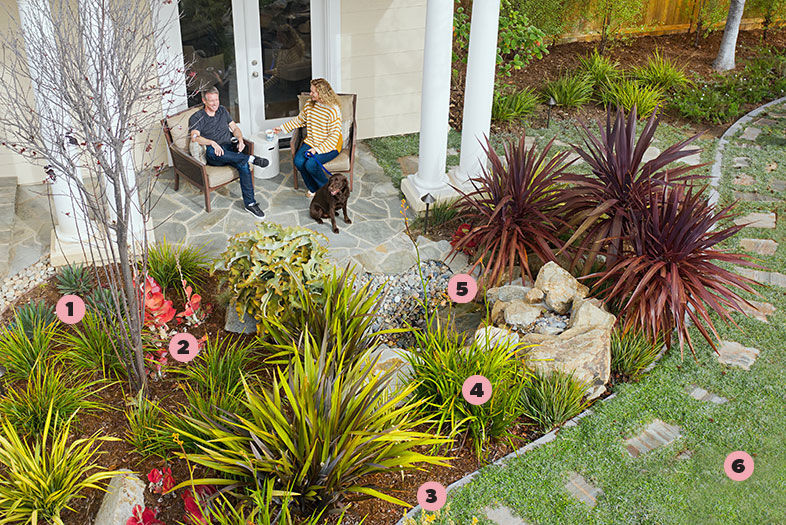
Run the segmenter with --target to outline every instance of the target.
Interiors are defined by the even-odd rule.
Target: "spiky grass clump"
[[[558,370],[548,373],[538,371],[534,373],[529,385],[525,387],[520,398],[522,413],[537,423],[544,431],[561,424],[577,415],[587,407],[588,403],[584,398],[588,385],[574,378],[573,374],[567,374]]]
[[[495,90],[494,95],[492,109],[492,119],[501,122],[508,122],[518,120],[532,113],[539,102],[540,97],[535,91],[528,87],[521,90],[513,92],[504,92],[501,90]]]
[[[62,268],[56,277],[56,287],[59,292],[63,294],[74,294],[84,298],[94,287],[94,279],[92,274],[90,268],[80,264],[72,264]]]
[[[661,54],[657,47],[655,51],[648,61],[647,65],[634,69],[634,75],[641,83],[661,91],[666,92],[686,86],[690,82],[683,68],[678,66],[673,62]]]
[[[148,253],[148,272],[164,290],[181,289],[181,273],[184,280],[196,290],[201,286],[208,272],[209,258],[204,247],[179,244],[170,244],[165,238],[150,247]],[[178,272],[178,263],[180,268]]]
[[[552,97],[558,106],[569,107],[579,107],[588,103],[591,99],[593,91],[593,82],[592,78],[583,72],[577,73],[567,73],[553,81],[547,82],[544,90],[547,97]]]
[[[662,342],[658,340],[652,341],[640,331],[632,330],[624,332],[618,328],[613,331],[611,341],[611,371],[633,379],[654,362],[662,346]]]

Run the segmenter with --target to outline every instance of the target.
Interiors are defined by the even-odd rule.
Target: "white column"
[[[452,58],[453,6],[454,0],[428,0],[427,6],[423,71],[418,173],[411,175],[402,181],[402,190],[413,209],[417,211],[424,208],[420,198],[428,192],[437,198],[456,194],[449,186],[445,171],[446,163]]]
[[[485,137],[489,136],[492,108],[497,49],[500,0],[473,1],[463,113],[462,136],[460,156],[460,164],[457,171],[451,172],[451,179],[456,186],[468,186],[470,178],[475,177],[481,173],[481,166],[485,166],[487,156],[484,152]]]
[[[40,118],[40,132],[49,152],[50,162],[66,166],[70,165],[68,158],[77,156],[75,148],[67,143],[65,136],[70,126],[70,117],[62,106],[61,97],[54,86],[62,86],[59,71],[46,65],[43,61],[43,52],[53,56],[56,51],[56,45],[51,17],[49,2],[37,0],[19,0],[18,5],[22,30],[25,44],[30,77],[36,105]],[[83,207],[79,205],[80,196],[75,184],[69,177],[74,176],[81,179],[78,168],[74,167],[74,173],[67,174],[55,169],[47,180],[51,185],[52,200],[57,223],[53,234],[60,243],[78,243],[89,235]]]

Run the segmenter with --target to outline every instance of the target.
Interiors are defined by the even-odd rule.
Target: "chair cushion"
[[[342,119],[341,126],[341,130],[343,142],[343,147],[347,147],[349,140],[350,132],[352,124],[353,107],[352,106],[352,95],[338,95],[339,97],[341,114]],[[310,98],[310,94],[298,94],[299,110],[301,111]]]
[[[350,168],[350,164],[349,149],[347,148],[342,150],[336,158],[332,160],[325,164],[326,169],[328,169],[331,173],[342,172],[348,172]]]
[[[190,155],[201,162],[201,163],[206,164],[206,146],[200,144],[194,141],[189,141],[189,147]]]
[[[189,150],[189,141],[188,122],[191,115],[192,115],[203,107],[199,105],[167,118],[167,123],[170,129],[174,145],[178,146],[184,150]]]
[[[239,177],[237,170],[230,166],[207,166],[206,170],[208,176],[210,187],[213,188],[229,182]]]

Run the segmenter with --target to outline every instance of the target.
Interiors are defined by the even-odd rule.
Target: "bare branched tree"
[[[147,382],[142,337],[145,311],[143,287],[147,261],[148,227],[156,177],[163,165],[155,165],[154,153],[162,136],[159,122],[162,105],[174,104],[174,95],[184,71],[181,57],[163,52],[167,24],[172,23],[161,10],[173,0],[77,0],[18,0],[18,12],[9,14],[12,29],[0,35],[3,56],[0,66],[0,140],[6,146],[41,166],[46,174],[57,222],[58,237],[81,244],[85,260],[93,264],[100,282],[110,287],[114,304],[114,320],[105,320],[115,337],[117,355],[125,365],[132,392],[146,391]]]

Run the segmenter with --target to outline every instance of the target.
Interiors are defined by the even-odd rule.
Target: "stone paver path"
[[[753,308],[750,308],[743,304],[743,309],[746,315],[750,316],[760,321],[767,323],[769,322],[767,317],[775,312],[776,308],[771,303],[748,300]]]
[[[767,213],[751,213],[733,220],[736,225],[740,225],[752,228],[762,228],[771,229],[775,228],[776,222],[776,215],[772,212]]]
[[[743,346],[742,344],[732,341],[721,341],[721,345],[719,349],[718,361],[722,364],[726,364],[749,370],[754,363],[760,352],[757,348]]]
[[[483,513],[487,519],[498,525],[529,525],[520,518],[514,515],[512,511],[508,507],[502,506],[498,506],[496,507],[487,507],[483,509]]]
[[[635,458],[656,448],[670,444],[680,436],[680,428],[675,425],[671,425],[656,418],[638,435],[625,441],[626,448],[631,456]]]
[[[759,255],[767,256],[776,254],[778,243],[771,239],[756,239],[744,238],[740,240],[740,247],[747,251],[753,252]]]
[[[754,269],[745,267],[735,266],[735,271],[743,276],[751,279],[763,285],[772,285],[786,288],[786,275],[778,272],[772,272]]]
[[[717,404],[722,404],[728,402],[727,398],[713,394],[702,388],[696,385],[689,385],[687,389],[690,396],[699,401],[711,402]]]
[[[602,489],[593,486],[586,481],[584,477],[577,473],[572,471],[568,472],[569,478],[565,487],[575,498],[589,506],[591,508],[597,504],[597,498],[603,494]]]

